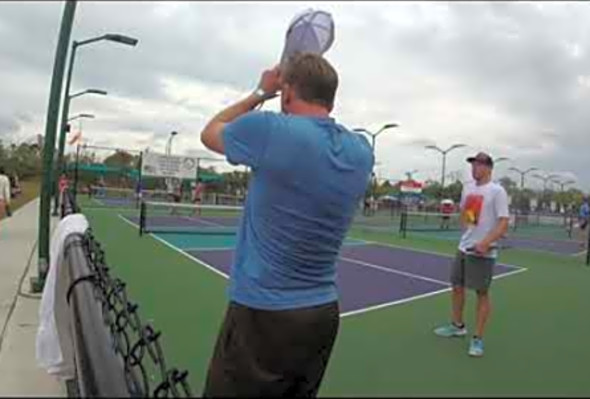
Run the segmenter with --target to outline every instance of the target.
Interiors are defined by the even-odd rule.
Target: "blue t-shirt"
[[[586,220],[590,218],[590,207],[588,203],[586,202],[585,202],[581,205],[580,209],[579,214],[580,219],[586,219]]]
[[[331,118],[311,117],[268,112],[252,111],[227,124],[223,132],[223,140],[226,157],[231,164],[243,164],[251,167],[252,174],[238,235],[238,241],[231,272],[229,291],[230,300],[257,309],[278,310],[308,307],[327,303],[337,300],[336,275],[335,265],[340,248],[359,203],[366,189],[374,162],[372,150],[365,137],[349,131]]]

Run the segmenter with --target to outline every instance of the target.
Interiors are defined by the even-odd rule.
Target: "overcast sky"
[[[512,158],[496,167],[496,177],[504,176],[511,165],[522,169],[534,166],[578,181],[579,187],[590,190],[590,106],[590,4],[582,2],[515,2],[511,3],[411,2],[270,2],[248,3],[226,2],[83,2],[78,2],[71,39],[81,40],[111,32],[129,35],[140,39],[136,48],[104,41],[78,48],[71,93],[92,87],[109,91],[108,97],[86,95],[71,101],[70,116],[83,112],[96,114],[96,119],[83,121],[83,136],[86,143],[163,151],[170,131],[177,130],[173,152],[189,154],[204,149],[197,134],[214,113],[253,90],[263,69],[273,66],[279,60],[287,27],[293,15],[311,6],[331,12],[336,23],[336,40],[326,56],[339,72],[340,80],[334,117],[349,128],[363,127],[376,132],[384,123],[397,122],[401,127],[384,132],[377,140],[378,175],[393,179],[403,178],[405,171],[418,170],[414,177],[420,180],[440,177],[441,155],[423,148],[430,143],[446,148],[457,142],[470,145],[448,154],[448,171],[468,172],[464,157],[483,149],[495,157]],[[0,2],[0,140],[12,142],[44,134],[52,69],[64,2]],[[278,110],[277,99],[264,109]],[[528,178],[530,186],[541,183]]]

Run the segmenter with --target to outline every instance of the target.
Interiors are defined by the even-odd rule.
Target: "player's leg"
[[[488,321],[491,310],[491,303],[489,293],[489,289],[492,281],[495,259],[477,256],[467,256],[466,261],[466,286],[471,289],[475,290],[477,295],[476,312],[476,324],[475,333],[471,341],[469,351],[469,355],[474,356],[483,356],[483,338],[487,321]]]
[[[434,330],[435,334],[439,336],[446,337],[465,336],[467,333],[463,318],[463,314],[465,302],[465,255],[460,251],[458,251],[452,266],[450,279],[452,286],[451,300],[452,304],[452,321],[450,324],[439,327]]]
[[[580,244],[580,248],[585,249],[587,249],[588,236],[587,236],[589,228],[588,226],[588,222],[585,220],[580,220],[579,225],[577,229],[577,240],[578,240]]]

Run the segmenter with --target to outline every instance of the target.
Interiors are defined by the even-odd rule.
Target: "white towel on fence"
[[[56,321],[56,306],[64,306],[66,292],[59,292],[56,299],[56,285],[64,257],[65,242],[69,235],[76,233],[85,233],[89,226],[88,222],[85,216],[81,214],[73,214],[65,217],[60,221],[51,239],[50,248],[50,264],[43,291],[39,311],[39,326],[36,338],[36,354],[37,364],[49,373],[65,380],[75,378],[74,362],[72,356],[63,356],[73,353],[73,345],[69,329],[62,326],[61,330],[67,331],[58,331],[59,327]],[[68,344],[69,348],[61,347]]]

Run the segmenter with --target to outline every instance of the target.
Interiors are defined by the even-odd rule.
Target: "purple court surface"
[[[573,240],[542,238],[537,237],[533,238],[527,238],[515,236],[510,236],[500,241],[500,245],[510,248],[526,249],[540,251],[550,252],[562,255],[574,255],[583,250],[580,243]]]
[[[452,257],[371,243],[372,244],[343,246],[337,266],[337,280],[340,297],[340,307],[343,315],[348,315],[399,303],[449,290],[449,275]],[[225,275],[229,275],[234,253],[233,249],[197,250],[199,249],[185,250],[192,257]],[[518,267],[498,264],[495,269],[495,277],[516,273],[525,270]]]

